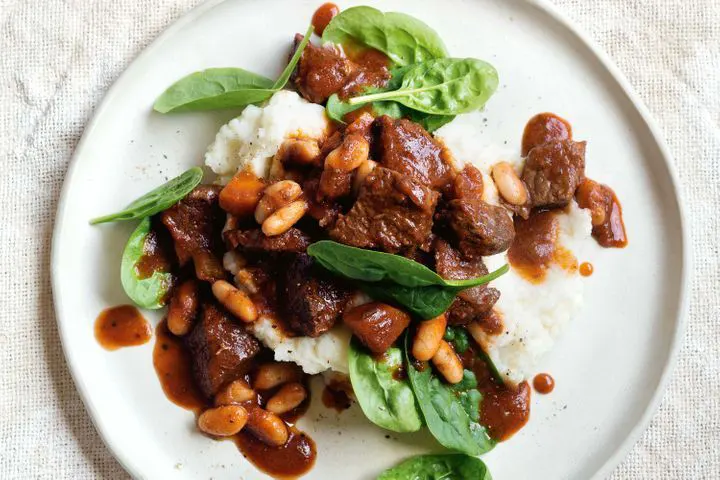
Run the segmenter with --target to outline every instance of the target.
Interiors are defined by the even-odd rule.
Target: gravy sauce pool
[[[97,340],[100,345],[107,350],[115,350],[125,347],[142,345],[148,342],[152,335],[152,329],[149,323],[142,315],[136,307],[129,305],[123,305],[121,306],[113,307],[103,310],[97,318],[95,324],[94,332]]]
[[[532,283],[541,283],[545,278],[548,269],[553,263],[568,271],[577,271],[578,263],[572,252],[557,244],[558,240],[558,225],[555,211],[549,211],[533,212],[527,220],[518,217],[514,220],[516,236],[508,252],[508,259],[510,263],[519,274]]]
[[[312,18],[312,24],[317,35],[322,36],[325,29],[332,19],[340,13],[340,8],[333,3],[325,3],[316,10]]]
[[[523,157],[527,155],[532,148],[553,141],[572,139],[572,127],[568,121],[552,113],[542,113],[536,115],[529,120],[525,128],[522,141],[522,148],[521,152]]]
[[[314,464],[316,457],[316,447],[312,439],[303,433],[291,426],[289,441],[281,447],[271,447],[261,442],[248,432],[242,431],[232,438],[242,453],[259,469],[276,478],[294,478],[302,475],[310,470]]]
[[[622,207],[613,190],[607,186],[586,178],[584,182],[579,186],[575,196],[580,207],[590,209],[593,223],[592,235],[601,246],[607,248],[624,248],[628,242],[624,222],[622,216]]]
[[[146,237],[143,249],[143,254],[135,266],[136,273],[140,279],[144,279],[152,277],[153,273],[157,271],[168,272],[171,270],[171,260],[167,252],[169,251],[164,239],[161,239],[156,230],[151,230]]]

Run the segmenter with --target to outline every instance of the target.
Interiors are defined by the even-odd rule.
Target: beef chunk
[[[316,265],[312,257],[305,254],[300,254],[291,263],[285,272],[284,289],[286,304],[284,310],[290,328],[302,336],[316,337],[331,329],[341,315],[350,296],[350,290],[338,279],[331,276],[327,271]]]
[[[308,202],[309,207],[308,212],[309,216],[315,219],[321,228],[326,228],[334,225],[341,211],[340,206],[337,202],[331,200],[319,193],[320,183],[320,178],[310,178],[303,183],[303,191]]]
[[[382,353],[386,352],[410,324],[410,316],[406,313],[389,305],[378,302],[373,302],[358,306],[346,312],[343,317],[344,323],[364,345],[374,353]]]
[[[268,237],[259,228],[245,231],[237,230],[232,230],[224,233],[224,237],[232,249],[240,247],[246,250],[255,251],[288,252],[304,252],[311,243],[310,237],[300,230],[293,227],[286,232],[280,235]]]
[[[455,235],[457,247],[464,257],[471,258],[476,258],[483,256],[493,255],[507,250],[510,246],[514,237],[514,226],[511,217],[504,208],[488,204],[479,199],[458,199],[449,201],[447,210],[442,214]]]
[[[529,152],[522,175],[522,179],[527,185],[533,207],[544,207],[549,208],[566,206],[572,198],[577,188],[584,178],[586,142],[576,142],[568,140],[550,142],[536,147]]]
[[[327,45],[323,47],[316,46],[311,43],[305,48],[294,75],[294,82],[298,90],[305,99],[311,102],[322,104],[334,93],[338,92],[346,84],[356,68],[353,63],[342,54],[338,49],[331,45]],[[303,36],[298,34],[295,39],[296,46],[302,40]]]
[[[434,210],[438,200],[438,193],[407,176],[378,166],[366,179],[360,190],[358,199],[347,215],[341,215],[336,225],[330,232],[330,236],[338,242],[362,248],[379,248],[385,251],[394,253],[407,248],[425,244],[431,233]]]
[[[445,190],[452,181],[453,173],[446,150],[426,131],[420,125],[406,119],[395,120],[388,116],[381,116],[376,122],[379,133],[379,140],[376,155],[382,165],[387,168],[409,176],[421,183],[435,189]]]
[[[252,358],[260,352],[260,343],[240,325],[232,319],[230,315],[213,303],[204,304],[201,318],[192,331],[186,338],[186,344],[192,356],[192,370],[197,384],[206,397],[212,398],[223,385],[238,378],[246,373],[250,366]]]
[[[225,214],[219,206],[219,200],[220,186],[202,185],[197,187],[182,200],[162,213],[161,218],[163,223],[168,229],[173,239],[176,253],[181,265],[187,263],[191,258],[194,262],[197,276],[202,280],[213,281],[224,277],[224,271],[217,255],[219,245],[217,240],[220,236],[225,218]]]
[[[458,199],[481,199],[484,191],[484,182],[482,174],[477,168],[472,165],[468,164],[464,168],[454,179],[452,183],[452,187],[448,193],[451,198]]]
[[[500,296],[500,292],[494,288],[490,288],[485,285],[481,285],[463,291],[457,296],[448,311],[447,317],[450,324],[465,325],[473,321],[482,319],[490,312]],[[481,259],[466,259],[445,240],[439,239],[434,243],[435,253],[435,266],[437,273],[445,279],[458,280],[481,277],[487,274],[488,270]]]
[[[322,198],[326,198],[331,200],[346,196],[350,194],[352,189],[352,172],[348,172],[340,169],[331,168],[326,166],[321,175],[318,192],[320,193]]]

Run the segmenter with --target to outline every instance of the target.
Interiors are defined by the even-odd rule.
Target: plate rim
[[[659,150],[667,171],[674,197],[678,207],[682,248],[678,308],[674,315],[676,319],[668,356],[650,401],[628,434],[592,476],[593,480],[606,478],[624,460],[646,430],[659,408],[678,362],[678,358],[686,331],[689,306],[688,294],[692,264],[690,236],[687,227],[685,202],[681,194],[679,176],[663,133],[646,106],[622,72],[600,46],[578,25],[549,0],[519,0],[548,15],[592,52],[595,57],[621,89],[642,120]],[[89,394],[89,389],[78,372],[77,366],[67,345],[62,296],[58,295],[57,274],[59,258],[57,246],[63,233],[63,224],[57,221],[65,216],[67,198],[78,163],[88,141],[108,106],[130,74],[131,67],[140,60],[149,55],[175,33],[205,13],[228,0],[207,0],[189,10],[169,25],[131,60],[106,92],[86,126],[68,164],[55,213],[51,246],[50,266],[52,299],[60,341],[69,372],[92,423],[106,447],[128,474],[135,478],[144,478],[134,463],[113,440],[97,414],[97,410]]]

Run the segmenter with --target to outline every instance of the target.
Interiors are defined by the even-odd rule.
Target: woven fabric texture
[[[0,310],[3,322],[0,337],[0,479],[127,478],[94,429],[71,380],[58,339],[50,287],[50,243],[55,209],[68,163],[85,126],[106,90],[135,56],[167,26],[201,0],[0,0],[0,158],[3,168],[0,187]],[[665,133],[680,176],[691,231],[694,262],[690,312],[685,342],[669,389],[647,432],[614,474],[613,479],[720,479],[720,274],[718,253],[720,185],[720,0],[555,0],[556,5],[579,25],[611,56],[647,105]]]

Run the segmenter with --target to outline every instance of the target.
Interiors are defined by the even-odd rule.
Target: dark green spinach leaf
[[[426,61],[435,58],[442,58],[447,56],[447,51],[445,45],[436,32],[427,25],[419,20],[406,14],[394,12],[384,13],[374,8],[365,6],[358,6],[343,11],[333,19],[323,32],[322,38],[324,43],[330,42],[338,44],[345,44],[351,41],[383,52],[397,65],[404,66]]]
[[[457,290],[440,286],[410,287],[384,282],[380,283],[370,283],[358,282],[358,286],[373,299],[397,304],[403,307],[415,316],[423,320],[432,319],[447,311],[457,294]]]
[[[155,270],[149,278],[139,278],[136,266],[145,253],[145,245],[151,232],[151,217],[145,217],[133,232],[130,237],[123,252],[121,263],[121,283],[127,295],[134,303],[143,308],[152,309],[158,309],[165,305],[168,292],[172,284],[172,272]]]
[[[391,100],[395,101],[417,111],[438,115],[455,115],[468,112],[482,108],[498,87],[498,72],[489,64],[481,60],[469,58],[464,59],[440,58],[413,65],[403,75],[401,85],[395,90],[364,95],[349,99],[347,103],[354,105]]]
[[[446,455],[422,455],[409,458],[398,465],[382,473],[376,480],[493,480],[487,467],[480,459],[470,456],[459,454],[448,454]]]
[[[193,167],[179,176],[172,179],[166,183],[144,195],[131,203],[122,211],[90,220],[90,224],[97,224],[118,221],[125,221],[145,218],[165,210],[179,201],[194,189],[201,181],[204,173],[200,167]]]
[[[383,428],[397,432],[416,432],[422,427],[422,420],[416,404],[415,397],[407,379],[399,380],[395,378],[394,373],[397,369],[402,367],[404,361],[402,351],[398,348],[391,348],[379,359],[367,352],[354,338],[351,343],[349,355],[349,365],[350,377],[354,392],[360,406],[367,418],[375,424]]]
[[[289,79],[296,67],[304,51],[312,36],[314,27],[310,24],[302,40],[296,49],[288,64],[274,84],[272,88],[276,91],[283,89],[286,85]]]

